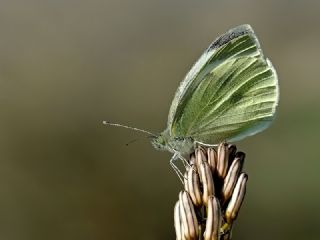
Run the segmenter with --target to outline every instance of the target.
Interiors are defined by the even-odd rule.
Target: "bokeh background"
[[[65,239],[115,239],[174,239],[173,206],[182,187],[168,163],[170,153],[155,151],[143,135],[123,129],[103,126],[101,120],[109,120],[160,132],[165,128],[168,111],[176,88],[193,63],[212,40],[232,27],[244,23],[250,23],[256,31],[266,55],[272,60],[279,74],[281,93],[277,119],[267,131],[237,143],[239,148],[247,153],[245,170],[249,175],[247,196],[234,230],[234,239],[278,240],[283,239],[319,239],[320,165],[318,147],[320,114],[319,109],[320,2],[284,0],[261,1],[247,0],[232,1],[154,0],[93,0],[89,1],[55,0],[1,0],[0,7],[0,239],[12,240]],[[126,146],[127,142],[137,138],[142,140]]]

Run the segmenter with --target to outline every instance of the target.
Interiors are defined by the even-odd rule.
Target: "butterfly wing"
[[[217,143],[221,141],[234,141],[261,131],[267,127],[273,119],[279,96],[277,75],[270,61],[264,57],[258,41],[252,29],[249,25],[241,25],[229,31],[215,40],[194,65],[181,83],[177,91],[171,106],[168,121],[168,127],[170,131],[170,135],[174,137],[192,137],[196,140],[204,143],[211,144]]]

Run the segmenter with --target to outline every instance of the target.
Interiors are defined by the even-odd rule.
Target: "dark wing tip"
[[[254,32],[252,28],[249,24],[244,24],[239,26],[238,26],[229,30],[229,31],[222,35],[212,42],[210,46],[208,47],[207,52],[218,48],[226,44],[232,40],[241,36],[249,34],[253,36]]]

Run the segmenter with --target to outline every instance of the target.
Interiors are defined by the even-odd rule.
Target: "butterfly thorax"
[[[159,150],[168,151],[173,153],[178,152],[183,155],[188,154],[189,154],[193,151],[194,147],[194,140],[190,137],[185,137],[171,136],[169,130],[166,130],[163,132],[158,136],[154,138],[153,138],[151,142],[155,149]]]

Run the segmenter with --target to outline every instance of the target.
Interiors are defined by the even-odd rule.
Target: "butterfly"
[[[183,156],[193,152],[196,144],[207,146],[215,145],[223,141],[232,142],[237,141],[260,132],[268,127],[274,118],[279,99],[279,87],[277,74],[271,62],[263,54],[258,40],[251,26],[246,24],[235,27],[219,37],[210,44],[182,81],[176,92],[169,111],[167,127],[163,132],[157,135],[147,131],[118,124],[103,122],[106,124],[125,127],[144,132],[150,135],[152,145],[159,150],[166,150],[174,154],[170,162],[172,166],[174,159],[183,159]]]

